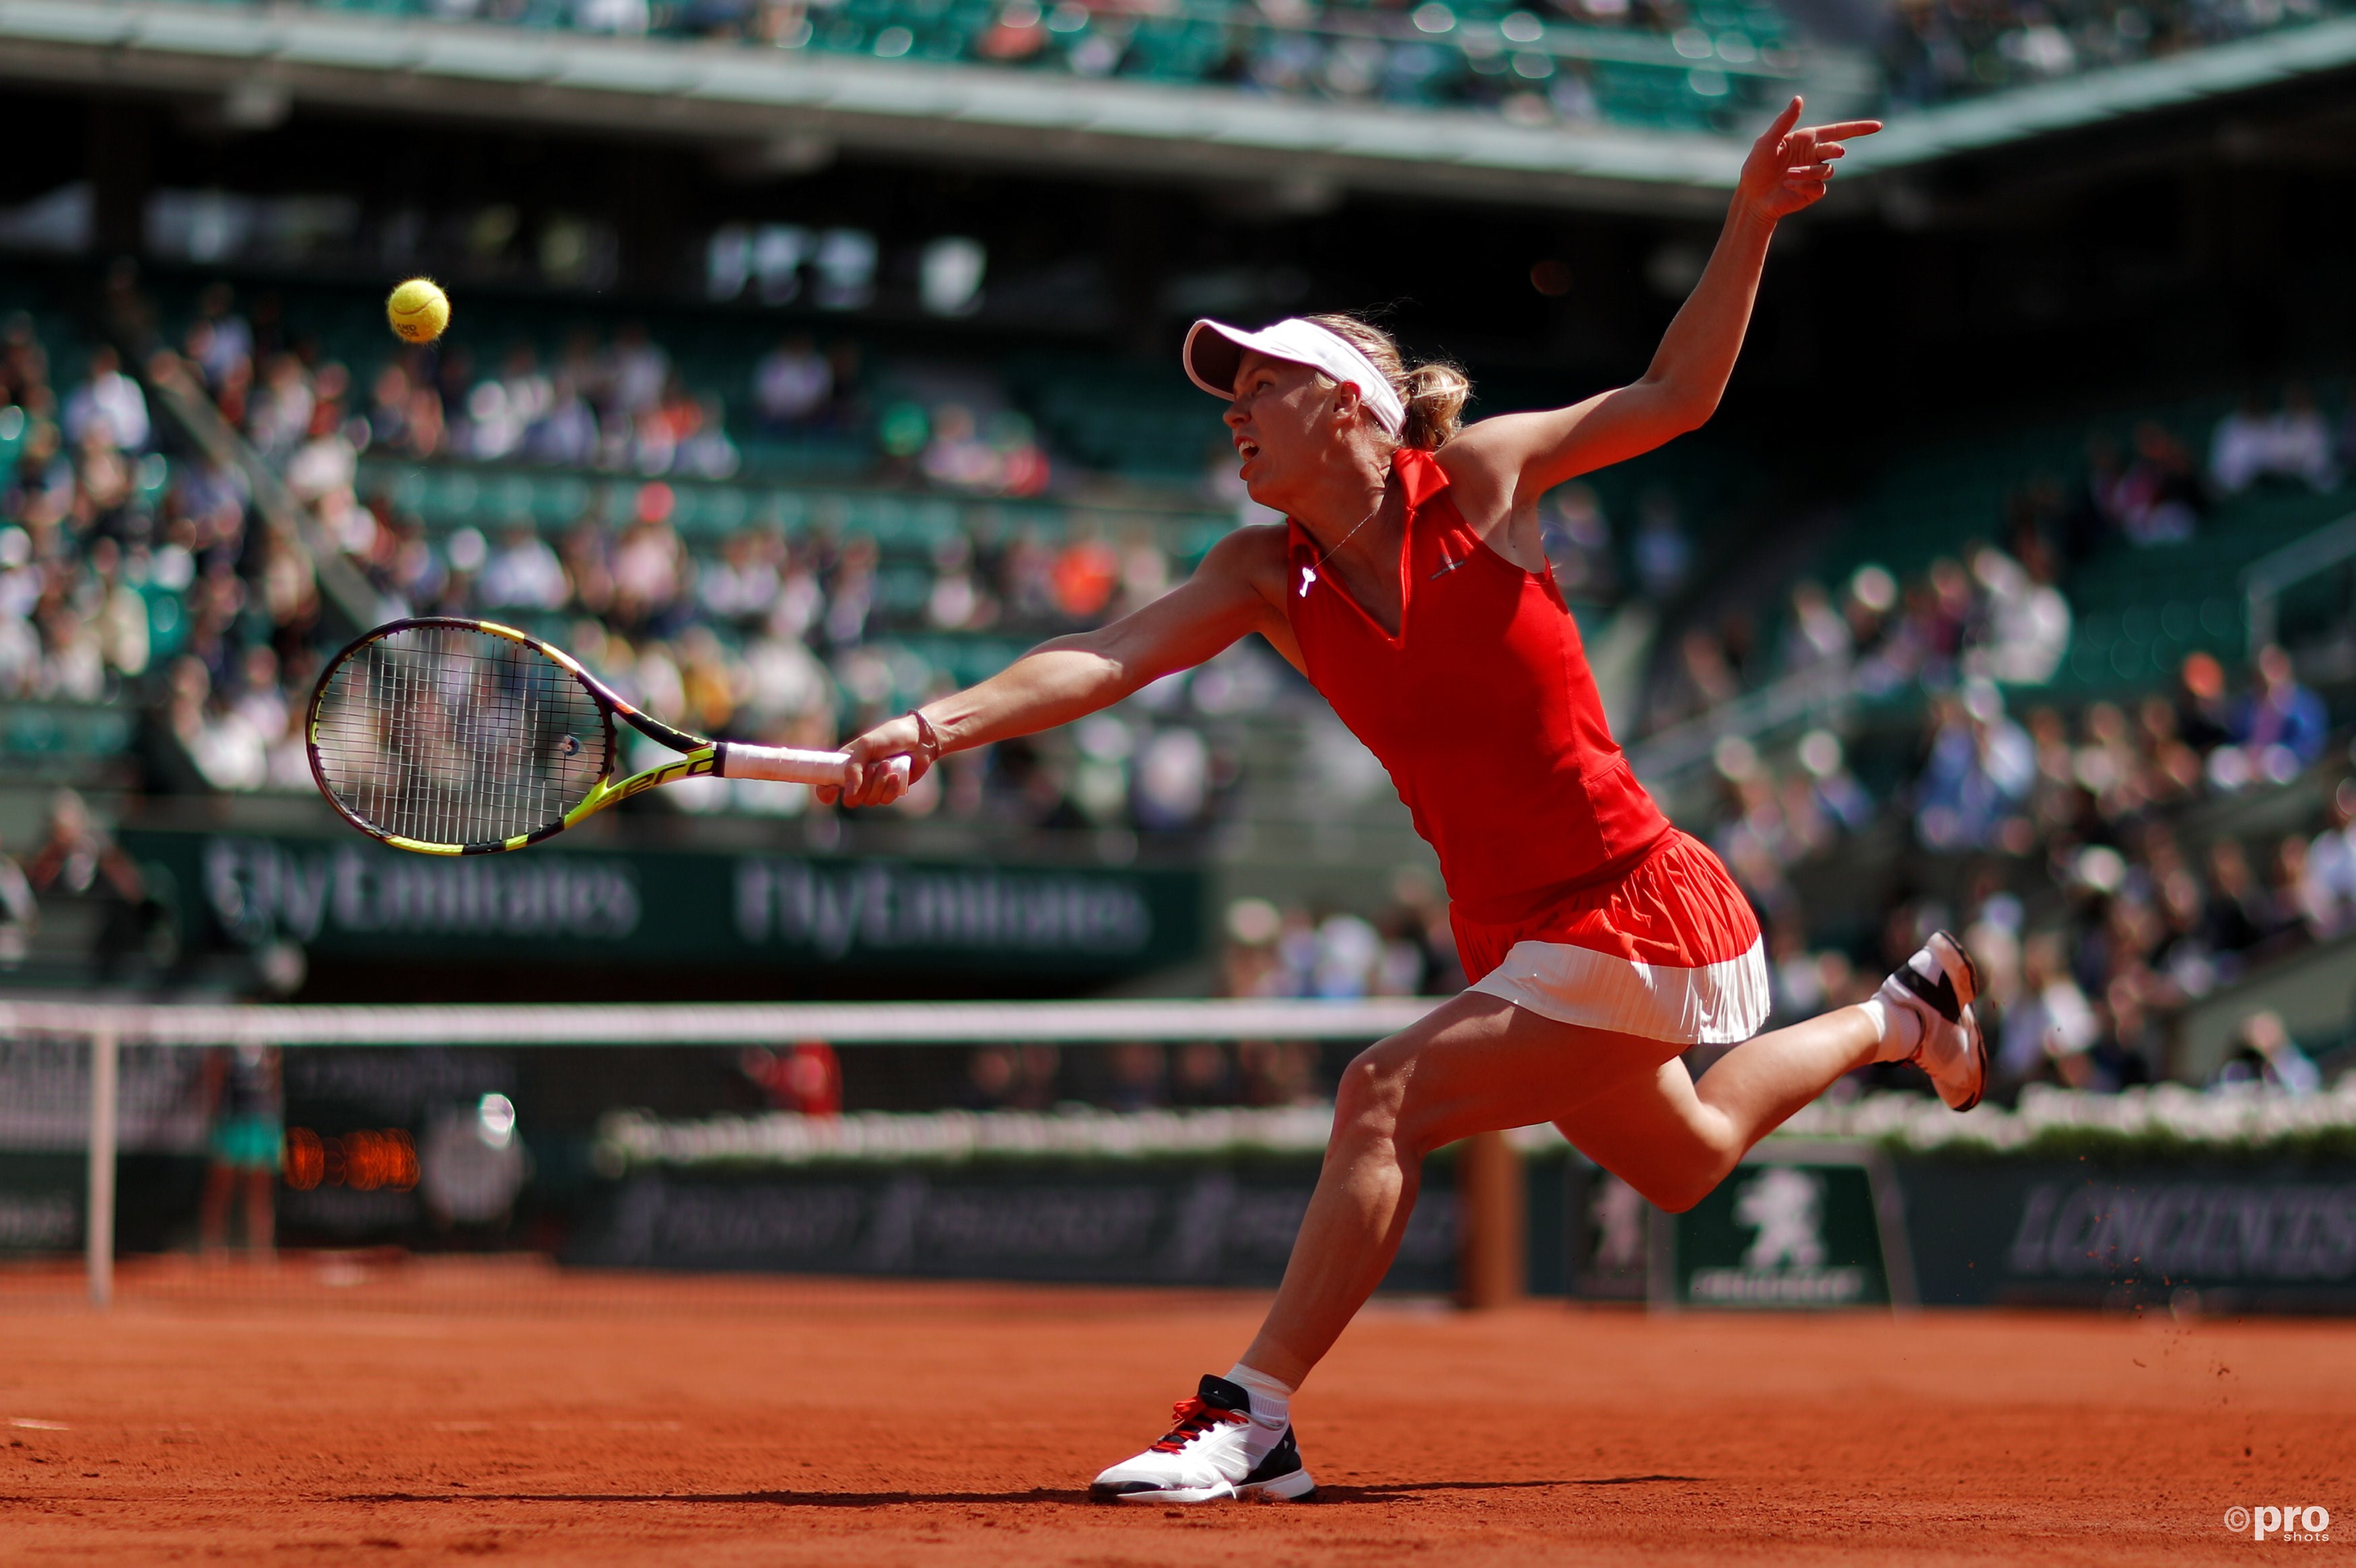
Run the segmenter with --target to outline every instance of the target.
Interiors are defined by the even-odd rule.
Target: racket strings
[[[578,678],[534,647],[466,627],[411,625],[366,644],[332,671],[321,698],[315,740],[323,784],[346,810],[380,833],[427,843],[463,846],[503,841],[557,825],[608,772],[608,738],[604,710]]]

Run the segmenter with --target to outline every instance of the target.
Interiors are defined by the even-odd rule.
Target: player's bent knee
[[[1336,1084],[1337,1117],[1381,1114],[1395,1115],[1404,1098],[1408,1075],[1402,1064],[1386,1054],[1379,1044],[1363,1051],[1344,1068]]]
[[[1639,1176],[1622,1176],[1648,1201],[1665,1211],[1678,1214],[1691,1210],[1716,1189],[1739,1161],[1743,1150],[1730,1144],[1722,1147],[1712,1140],[1698,1140],[1687,1158]]]
[[[1696,1207],[1717,1186],[1717,1179],[1703,1183],[1684,1176],[1668,1179],[1631,1183],[1654,1206],[1668,1213],[1683,1213]]]
[[[1411,1059],[1385,1041],[1362,1051],[1344,1069],[1336,1084],[1334,1125],[1337,1137],[1348,1131],[1376,1132],[1389,1136],[1398,1131],[1411,1081]]]

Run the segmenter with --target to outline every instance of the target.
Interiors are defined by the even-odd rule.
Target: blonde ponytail
[[[1384,330],[1350,315],[1326,314],[1305,318],[1335,333],[1355,347],[1385,376],[1406,409],[1399,442],[1410,449],[1437,450],[1460,432],[1462,411],[1471,392],[1471,383],[1461,368],[1444,361],[1430,362],[1408,370],[1396,341]]]
[[[1436,362],[1421,365],[1407,374],[1401,394],[1407,409],[1401,434],[1402,445],[1434,451],[1452,439],[1460,432],[1462,411],[1470,395],[1471,384],[1462,370],[1451,364]]]

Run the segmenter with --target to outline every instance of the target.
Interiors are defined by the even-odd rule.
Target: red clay
[[[1476,1317],[1419,1304],[1371,1309],[1295,1404],[1306,1455],[1326,1490],[1316,1506],[1099,1507],[1083,1500],[1088,1476],[1158,1435],[1166,1407],[1205,1370],[1224,1370],[1258,1317],[1254,1296],[770,1281],[557,1281],[529,1270],[414,1270],[381,1288],[327,1286],[307,1265],[259,1292],[134,1278],[111,1317],[27,1306],[0,1319],[0,1556],[48,1562],[404,1561],[477,1555],[565,1563],[1667,1563],[2250,1562],[2260,1547],[2222,1523],[2228,1508],[2319,1504],[2342,1517],[2339,1543],[2356,1537],[2356,1327],[2336,1323],[2005,1315],[1656,1317],[1546,1304]]]

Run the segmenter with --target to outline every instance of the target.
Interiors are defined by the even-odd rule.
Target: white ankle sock
[[[1252,1422],[1266,1446],[1273,1446],[1290,1424],[1289,1398],[1295,1389],[1238,1361],[1226,1375],[1226,1380],[1243,1388],[1250,1395]]]
[[[1875,1060],[1882,1061],[1901,1061],[1912,1056],[1921,1042],[1922,1021],[1913,1008],[1903,1006],[1891,1006],[1877,996],[1859,1005],[1876,1025],[1880,1042]]]

